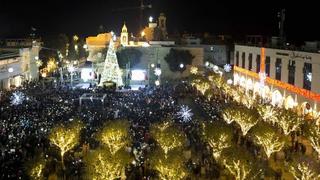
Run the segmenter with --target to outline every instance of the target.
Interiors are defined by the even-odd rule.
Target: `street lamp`
[[[153,17],[151,15],[149,18],[149,22],[152,23],[153,21]]]
[[[75,70],[74,66],[72,65],[68,67],[68,71],[70,72],[71,80],[70,79],[71,86],[72,88],[73,84],[73,73]]]
[[[156,86],[159,86],[160,85],[160,81],[158,80],[156,80],[155,83]]]
[[[141,37],[144,37],[145,36],[145,32],[143,30],[141,33]]]
[[[10,84],[9,89],[11,85],[11,77],[10,73],[12,73],[14,71],[12,67],[10,67],[9,69],[8,67],[8,72],[9,72],[8,76],[9,84]]]
[[[179,66],[181,69],[184,68],[184,64],[182,62]]]

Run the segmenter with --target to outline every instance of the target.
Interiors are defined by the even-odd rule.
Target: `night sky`
[[[286,8],[286,33],[289,40],[320,40],[319,13],[317,10],[317,5],[308,3],[305,1],[297,3],[293,1],[290,3],[280,3],[276,1],[239,1],[235,2],[228,0],[214,1],[192,0],[145,0],[147,5],[151,1],[153,8],[144,12],[146,19],[151,15],[157,17],[160,12],[165,12],[168,20],[168,28],[170,33],[179,32],[209,32],[215,34],[229,34],[235,37],[239,37],[249,34],[277,35],[277,12],[282,8]],[[139,0],[88,0],[84,1],[76,0],[52,0],[34,1],[28,0],[24,1],[12,0],[0,0],[0,37],[22,37],[29,32],[31,26],[36,27],[39,35],[44,36],[61,33],[66,33],[70,35],[77,34],[84,36],[96,34],[98,29],[99,25],[105,26],[107,30],[113,30],[118,33],[125,20],[130,32],[136,32],[139,24],[139,10],[117,11],[113,11],[122,8],[139,6]],[[304,6],[299,3],[306,3]]]

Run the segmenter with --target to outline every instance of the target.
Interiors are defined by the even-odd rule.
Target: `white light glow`
[[[156,80],[155,83],[156,86],[159,86],[160,85],[160,81],[158,80]]]
[[[131,71],[132,75],[131,79],[134,80],[138,81],[142,81],[146,79],[146,71],[144,70],[133,70]]]
[[[214,64],[213,69],[215,72],[219,70],[219,67],[215,65]]]
[[[92,69],[90,68],[83,68],[81,71],[81,79],[85,82],[89,80],[90,80],[94,79],[94,73]]]
[[[18,105],[22,104],[26,97],[25,98],[25,94],[19,91],[15,92],[14,92],[10,98],[12,106],[13,105]]]
[[[11,68],[8,68],[8,72],[11,73],[13,72],[13,68],[9,67]]]
[[[307,80],[311,82],[312,80],[312,73],[310,71],[307,75]]]
[[[227,82],[227,84],[231,85],[233,83],[232,79],[228,79]]]
[[[230,64],[226,64],[225,66],[224,64],[224,71],[226,72],[230,72],[232,68]]]
[[[181,63],[179,66],[181,69],[184,68],[184,64]]]
[[[152,23],[153,21],[153,17],[151,15],[149,18],[149,22]]]
[[[152,63],[151,66],[153,69],[155,66],[155,64]]]
[[[72,73],[75,71],[75,67],[73,66],[69,66],[68,69],[69,72]]]
[[[155,70],[154,74],[155,73],[156,76],[160,76],[162,72],[160,68],[155,68],[154,72]]]
[[[207,65],[207,67],[211,64],[207,61],[205,64],[206,67]]]
[[[179,112],[177,112],[178,117],[182,119],[183,122],[188,122],[192,119],[193,113],[192,113],[190,108],[188,106],[184,105],[182,105]]]

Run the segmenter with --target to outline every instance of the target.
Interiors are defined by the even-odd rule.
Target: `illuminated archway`
[[[239,84],[240,78],[238,74],[236,72],[234,75],[234,85],[235,85]]]
[[[272,95],[272,99],[271,104],[274,106],[281,106],[283,103],[283,99],[282,95],[279,90],[274,90],[276,91],[273,91]]]
[[[289,96],[287,96],[286,100],[285,98],[284,107],[287,109],[294,108],[296,104],[294,100],[290,94]]]
[[[246,85],[247,89],[252,90],[253,90],[254,86],[253,81],[251,79],[247,79]]]
[[[240,79],[240,86],[245,87],[246,85],[246,80],[244,76],[243,75]]]
[[[304,102],[299,106],[301,110],[301,112],[304,116],[305,115],[312,112],[312,108],[310,104],[308,102]]]
[[[260,92],[260,83],[259,82],[255,82],[254,85],[254,90],[255,94],[256,92]]]

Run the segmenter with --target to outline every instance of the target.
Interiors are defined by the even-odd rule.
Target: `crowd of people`
[[[146,179],[156,177],[156,173],[145,162],[148,155],[156,145],[155,141],[150,136],[150,128],[152,124],[167,119],[173,119],[187,136],[187,146],[185,150],[192,151],[192,157],[185,163],[191,173],[190,177],[203,177],[209,179],[218,179],[223,168],[212,157],[210,148],[200,137],[201,129],[197,120],[202,119],[208,121],[219,121],[223,123],[221,112],[230,100],[224,93],[217,91],[210,100],[203,96],[193,88],[185,83],[140,89],[139,91],[119,91],[96,87],[88,89],[72,89],[66,86],[57,85],[53,82],[46,83],[32,82],[13,90],[0,92],[0,164],[0,179],[28,179],[27,164],[39,154],[43,154],[46,159],[51,162],[45,169],[46,178],[51,174],[61,176],[58,163],[60,157],[56,158],[48,137],[51,128],[60,123],[64,124],[77,119],[81,120],[86,126],[78,147],[74,151],[87,151],[98,148],[99,144],[95,137],[104,123],[116,119],[127,119],[131,125],[129,133],[132,139],[131,151],[134,158],[134,163],[126,169],[127,179]],[[67,169],[67,179],[81,179],[85,173],[83,161],[80,157],[69,153],[65,158]],[[242,138],[240,130],[234,128],[234,138],[239,140],[239,146],[243,146],[255,156],[260,156],[261,149],[249,140]],[[183,104],[189,104],[195,116],[191,122],[180,122],[177,113]],[[79,99],[84,93],[105,95],[104,100],[94,99],[84,99],[80,104]],[[20,102],[13,103],[13,92],[19,92],[24,96]]]
[[[66,123],[75,119],[81,119],[86,125],[86,131],[81,139],[80,144],[88,144],[93,149],[99,145],[93,137],[105,121],[120,118],[128,119],[131,125],[130,133],[133,138],[133,150],[137,163],[144,163],[142,151],[146,146],[149,124],[167,117],[173,117],[177,109],[178,99],[175,95],[174,89],[170,86],[159,88],[146,88],[139,91],[129,91],[121,92],[98,88],[85,90],[81,89],[71,89],[67,87],[57,85],[53,82],[44,84],[37,82],[27,83],[23,86],[10,91],[1,91],[0,98],[1,105],[0,112],[0,147],[1,155],[0,160],[1,164],[0,175],[0,179],[27,179],[27,172],[25,165],[38,154],[45,152],[46,159],[50,157],[50,144],[48,137],[51,128],[55,125],[61,123]],[[105,101],[87,100],[80,106],[79,99],[83,93],[102,93],[106,95]],[[83,165],[73,158],[70,162],[71,170],[70,174],[79,174]],[[25,97],[21,97],[21,102],[13,103],[13,92],[19,92]],[[47,171],[55,171],[56,167],[53,167]],[[49,174],[53,172],[46,172]]]

